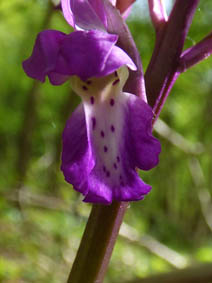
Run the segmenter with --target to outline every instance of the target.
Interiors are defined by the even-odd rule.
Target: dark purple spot
[[[123,188],[124,186],[124,182],[122,181],[121,180],[120,184]]]
[[[110,104],[112,107],[115,103],[114,99],[110,99]]]
[[[101,137],[104,137],[105,136],[104,131],[101,131]]]
[[[92,122],[92,128],[94,131],[96,124],[96,118],[94,117],[91,118]]]
[[[117,164],[115,162],[113,165],[116,170],[117,168]]]
[[[111,131],[114,132],[115,130],[115,128],[112,124],[111,126]]]
[[[93,95],[90,99],[91,104],[94,104],[94,98]]]
[[[87,84],[89,85],[93,82],[90,80],[86,81]]]
[[[104,146],[104,152],[107,152],[108,150],[107,146]]]
[[[107,178],[108,177],[110,177],[110,172],[108,170],[106,173]]]
[[[117,157],[117,161],[119,164],[120,160],[120,157],[118,155]]]
[[[120,82],[120,79],[116,79],[112,84],[113,86]]]
[[[115,73],[115,77],[118,77],[118,74],[116,70]]]
[[[82,86],[83,90],[86,90],[84,91],[88,90],[87,86]]]
[[[119,176],[120,180],[122,180],[122,175]]]
[[[107,167],[103,166],[103,171],[106,172],[106,168]]]

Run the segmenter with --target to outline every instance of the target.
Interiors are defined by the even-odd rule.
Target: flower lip
[[[115,45],[119,36],[95,30],[89,31],[75,31],[68,35],[58,31],[52,30],[47,30],[40,33],[37,38],[32,54],[28,59],[23,62],[23,67],[28,76],[39,80],[43,82],[45,81],[45,76],[49,77],[51,83],[56,85],[61,84],[71,76],[75,75],[80,77],[83,80],[93,77],[101,77],[112,73],[122,66],[125,65],[134,70],[136,70],[136,66],[127,54],[121,49]]]
[[[111,204],[112,201],[134,201],[143,199],[146,194],[150,191],[151,186],[143,182],[138,175],[135,168],[139,168],[147,171],[157,165],[158,161],[158,156],[161,150],[159,141],[152,136],[151,130],[152,128],[151,123],[153,115],[150,107],[139,98],[132,94],[127,93],[123,93],[120,89],[112,90],[116,85],[108,89],[109,93],[107,101],[102,102],[101,99],[93,104],[83,102],[84,106],[75,111],[67,123],[63,135],[62,170],[66,180],[74,186],[74,189],[80,192],[85,196],[84,201],[94,203]],[[115,104],[110,105],[110,95],[114,98]],[[99,96],[104,95],[100,91]],[[72,153],[73,144],[75,149]],[[116,78],[114,73],[114,79]]]

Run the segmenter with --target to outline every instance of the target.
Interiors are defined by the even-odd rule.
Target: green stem
[[[128,206],[128,202],[113,202],[111,206],[93,205],[86,227],[85,231],[83,236],[70,274],[67,283],[83,283],[81,282],[92,283],[96,282],[100,283],[103,282],[104,277],[112,252],[116,239],[118,235],[120,226],[122,222],[125,212]]]

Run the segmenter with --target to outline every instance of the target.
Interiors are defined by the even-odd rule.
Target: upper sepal
[[[76,29],[80,29],[87,30],[96,29],[106,31],[108,27],[108,21],[112,17],[116,17],[115,13],[110,13],[110,17],[108,17],[106,9],[105,2],[110,2],[113,6],[117,6],[117,10],[118,9],[122,15],[124,19],[126,19],[130,11],[132,3],[136,0],[128,0],[124,2],[123,1],[109,0],[61,0],[61,4],[64,17],[69,24]]]
[[[44,82],[45,76],[49,77],[51,83],[56,85],[61,84],[71,76],[75,75],[79,77],[83,80],[86,80],[91,77],[101,77],[110,74],[123,65],[127,65],[131,69],[135,70],[136,66],[127,54],[121,49],[115,45],[119,36],[95,30],[89,31],[75,31],[68,35],[58,31],[52,30],[47,30],[38,34],[32,54],[28,59],[23,62],[23,67],[28,76],[41,81]]]
[[[105,12],[104,7],[101,0],[61,0],[63,14],[67,22],[76,29],[81,28],[79,29],[88,30],[96,29],[101,30],[106,30],[107,25],[107,21]]]

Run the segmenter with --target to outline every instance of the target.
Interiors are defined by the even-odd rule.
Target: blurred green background
[[[47,80],[45,84],[36,83],[25,75],[21,66],[22,61],[30,55],[37,33],[42,30],[49,28],[67,32],[71,30],[58,10],[53,10],[47,0],[1,0],[0,5],[0,283],[19,282],[23,283],[30,282],[66,282],[67,277],[83,232],[90,209],[90,205],[81,202],[82,198],[64,181],[60,168],[61,134],[67,117],[79,102],[78,97],[73,94],[68,83],[58,87],[51,86]],[[202,262],[211,262],[212,256],[212,194],[212,98],[212,57],[180,76],[171,93],[161,114],[162,121],[157,122],[155,135],[160,138],[162,146],[159,166],[149,172],[141,172],[142,178],[154,188],[144,201],[130,204],[120,236],[115,247],[105,282],[121,282],[162,272],[178,269]],[[128,23],[141,54],[143,65],[145,70],[150,59],[154,44],[154,32],[148,14],[146,0],[142,0],[129,18]],[[186,48],[198,41],[212,29],[212,1],[200,1],[186,43]]]

